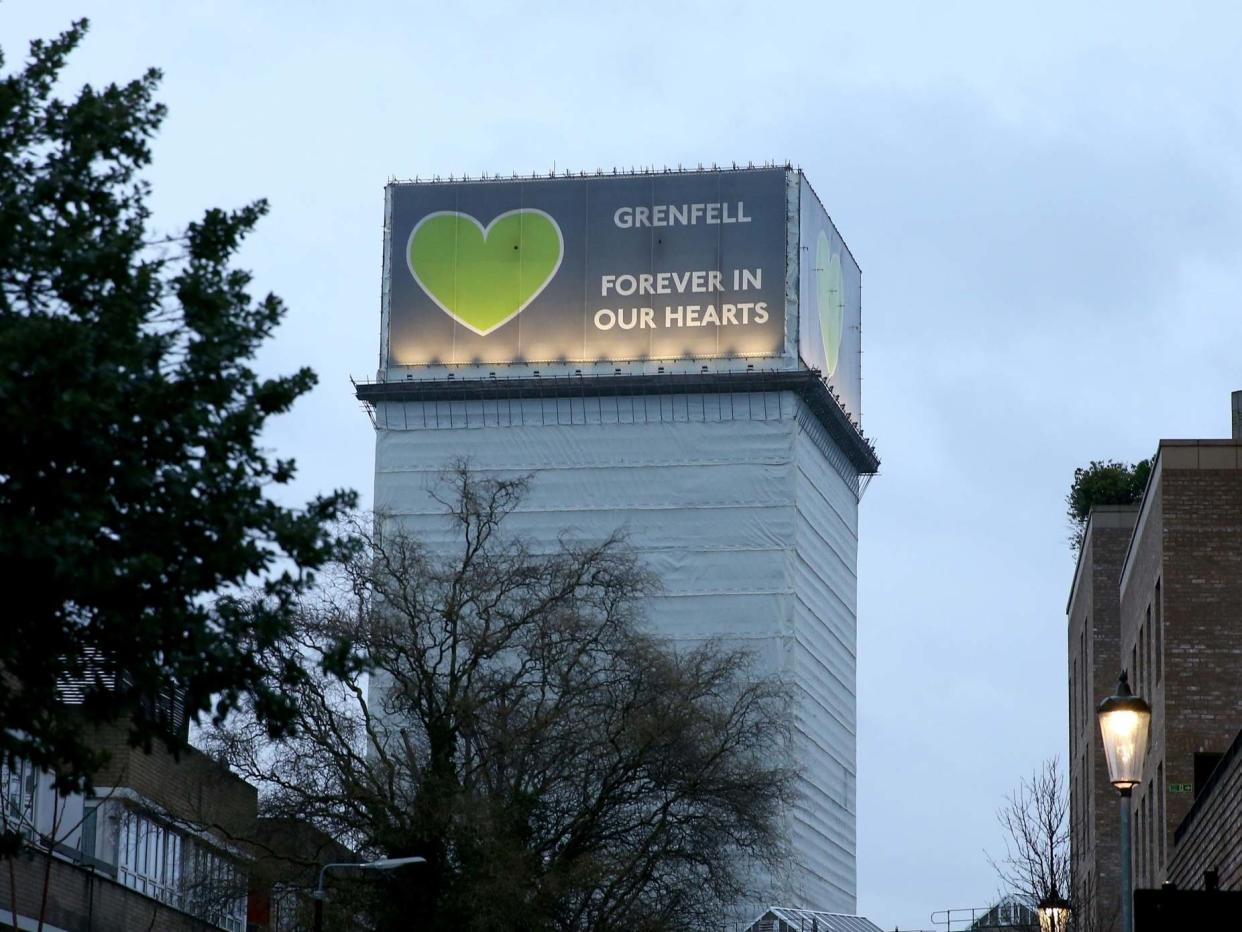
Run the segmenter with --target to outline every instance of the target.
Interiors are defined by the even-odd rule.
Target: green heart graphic
[[[830,378],[837,368],[841,343],[844,312],[844,293],[842,268],[839,254],[831,254],[829,243],[825,233],[821,232],[818,238],[816,254],[816,296],[827,369],[824,375]]]
[[[559,226],[548,213],[533,209],[519,209],[500,214],[485,227],[470,214],[448,211],[431,213],[418,222],[410,236],[407,251],[408,266],[415,280],[439,307],[464,326],[484,337],[520,313],[541,293],[559,269],[563,256],[563,239]]]

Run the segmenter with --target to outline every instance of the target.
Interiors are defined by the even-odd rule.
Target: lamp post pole
[[[1099,720],[1110,781],[1120,794],[1120,860],[1121,900],[1120,906],[1121,932],[1133,932],[1133,893],[1131,827],[1131,790],[1141,783],[1146,744],[1151,717],[1151,707],[1140,697],[1134,695],[1129,687],[1127,672],[1122,670],[1115,694],[1101,701],[1097,714]]]
[[[1122,932],[1133,932],[1133,891],[1131,825],[1131,788],[1119,788],[1121,862],[1120,866],[1121,908],[1120,916]]]
[[[391,870],[402,866],[426,862],[424,857],[412,857],[379,859],[371,862],[334,862],[323,865],[319,873],[317,886],[312,895],[314,902],[314,932],[322,932],[324,919],[324,903],[326,899],[325,876],[329,869],[384,870]]]

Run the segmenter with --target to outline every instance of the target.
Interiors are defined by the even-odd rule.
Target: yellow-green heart
[[[430,298],[449,315],[479,335],[487,335],[520,313],[542,292],[558,270],[563,256],[563,239],[557,223],[543,211],[528,209],[505,212],[492,220],[485,229],[475,217],[459,212],[439,212],[428,215],[415,226],[408,243],[408,262],[411,273]]]
[[[831,377],[837,367],[841,343],[844,313],[844,294],[842,268],[839,254],[832,254],[826,234],[821,232],[818,237],[816,253],[816,296],[827,369],[824,377]]]

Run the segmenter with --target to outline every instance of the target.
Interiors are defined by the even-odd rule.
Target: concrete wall
[[[477,469],[508,475],[533,473],[535,488],[509,523],[509,531],[551,545],[562,532],[597,540],[621,527],[664,586],[648,607],[651,627],[676,642],[719,638],[754,650],[760,674],[786,677],[796,688],[791,713],[802,801],[790,816],[796,869],[768,886],[766,898],[851,914],[855,908],[855,595],[858,502],[847,481],[828,464],[826,439],[799,399],[789,391],[763,393],[555,399],[501,402],[468,418],[463,407],[481,402],[380,404],[377,440],[375,503],[431,546],[448,546],[441,509],[427,490],[447,461],[466,455]]]

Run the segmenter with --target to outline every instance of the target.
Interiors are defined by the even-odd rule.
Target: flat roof
[[[1140,510],[1123,559],[1119,582],[1119,591],[1124,590],[1135,545],[1150,513],[1150,497],[1148,493],[1155,487],[1165,468],[1179,470],[1242,469],[1242,440],[1218,439],[1160,439],[1140,505]]]

